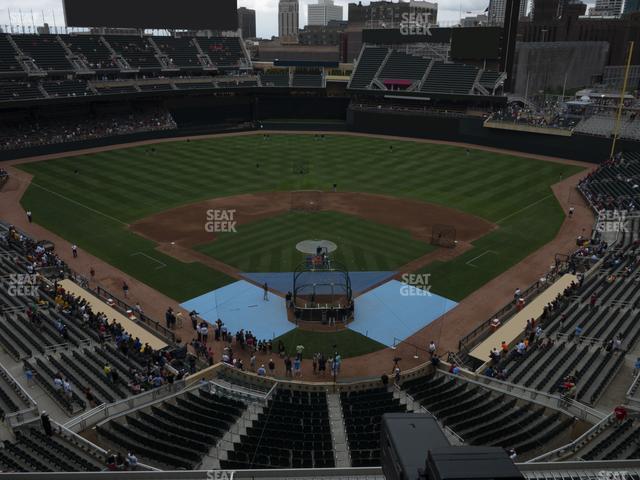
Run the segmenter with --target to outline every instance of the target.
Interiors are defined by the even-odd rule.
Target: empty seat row
[[[98,435],[109,444],[120,449],[132,449],[150,464],[163,468],[180,468],[193,469],[244,412],[246,405],[242,402],[227,398],[202,390],[187,392],[169,401],[130,413],[124,417],[107,423],[98,428]]]

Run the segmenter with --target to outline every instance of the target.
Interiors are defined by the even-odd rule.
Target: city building
[[[622,12],[623,0],[596,0],[595,6],[589,10],[589,16],[600,16],[605,17],[620,16]]]
[[[561,17],[561,0],[533,0],[532,4],[531,15],[532,21],[540,23],[553,21]]]
[[[255,48],[255,55],[254,60],[261,62],[273,62],[277,60],[284,61],[331,62],[339,62],[339,57],[340,49],[339,45],[304,45],[297,43],[282,43],[279,39],[268,41],[261,41]]]
[[[493,25],[501,25],[504,23],[506,11],[507,3],[512,0],[490,0],[488,10],[489,23]],[[519,17],[521,18],[526,16],[527,12],[527,8],[528,0],[521,0],[519,8]]]
[[[340,42],[342,33],[345,31],[347,25],[347,21],[336,21],[334,20],[329,22],[327,26],[317,25],[307,25],[299,33],[299,43],[302,45],[338,45]]]
[[[462,18],[460,24],[461,27],[474,27],[486,25],[488,24],[488,16],[483,14],[479,14],[479,15]]]
[[[371,28],[399,28],[402,22],[407,20],[410,14],[419,14],[428,16],[428,23],[433,24],[437,23],[437,18],[438,4],[430,2],[413,0],[409,2],[394,2],[381,0],[383,1],[373,1],[367,5],[363,5],[362,2],[357,3],[350,3],[348,6],[348,20],[350,27]]]
[[[561,5],[560,18],[573,18],[575,19],[581,16],[584,16],[587,10],[587,5],[580,0],[565,0]]]
[[[318,3],[308,5],[308,18],[307,25],[312,26],[326,26],[331,20],[340,21],[343,19],[343,6],[335,5],[333,0],[318,0]]]
[[[299,4],[298,0],[280,0],[278,6],[278,35],[281,41],[297,41],[299,25]]]
[[[241,31],[242,37],[246,39],[256,37],[256,12],[252,9],[248,9],[244,7],[240,7],[237,11],[238,15],[238,26]]]
[[[581,0],[534,0],[532,4],[531,17],[533,22],[540,23],[552,22],[563,17],[577,17],[585,14],[587,7]]]
[[[626,0],[624,6],[623,13],[626,14],[638,12],[640,12],[640,0]]]
[[[518,41],[523,42],[588,42],[601,41],[608,42],[610,46],[606,65],[622,65],[626,63],[629,42],[634,41],[636,45],[640,44],[640,14],[633,13],[618,18],[592,16],[572,17],[564,14],[561,19],[550,22],[541,23],[531,22],[520,22],[518,30]],[[633,52],[632,65],[640,65],[640,49],[635,48]]]
[[[410,0],[409,5],[410,13],[422,15],[426,15],[429,24],[434,25],[437,23],[438,4],[432,2],[417,0]]]

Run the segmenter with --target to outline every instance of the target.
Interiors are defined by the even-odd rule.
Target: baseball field
[[[338,247],[336,254],[351,270],[430,273],[431,291],[455,300],[460,300],[555,237],[565,215],[549,186],[580,171],[580,167],[460,147],[358,136],[298,134],[267,135],[257,134],[161,143],[19,165],[35,177],[22,202],[41,225],[180,302],[234,281],[230,272],[291,271],[302,258],[295,248],[296,242],[313,237],[333,241]],[[206,233],[205,211],[221,207],[234,211],[238,221],[235,232]],[[455,226],[461,248],[454,254],[438,255],[444,249],[430,244],[433,222]],[[324,192],[317,211],[294,211],[291,204],[290,191]]]

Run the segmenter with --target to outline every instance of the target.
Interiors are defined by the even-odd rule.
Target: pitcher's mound
[[[330,241],[326,240],[305,240],[300,242],[296,245],[296,249],[302,253],[315,255],[319,248],[326,248],[328,253],[334,252],[337,248],[336,244]]]

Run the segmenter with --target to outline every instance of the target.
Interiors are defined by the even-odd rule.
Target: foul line
[[[553,194],[548,194],[548,195],[532,203],[517,211],[510,214],[495,222],[497,224],[498,224],[532,207],[553,196]]]
[[[93,212],[118,223],[125,226],[128,226],[128,224],[116,218],[90,207],[59,193],[53,191],[34,182],[31,183],[31,184],[49,193],[57,196],[70,202]]]
[[[156,262],[157,263],[161,265],[157,267],[156,266],[156,270],[163,268],[167,266],[166,264],[148,255],[143,252],[135,252],[130,255],[130,256],[134,256],[139,255],[143,256],[151,260]]]
[[[489,253],[496,254],[497,254],[497,252],[490,250],[488,250],[466,262],[466,264],[475,268],[477,268],[477,265],[473,265],[472,262],[476,260]]]

